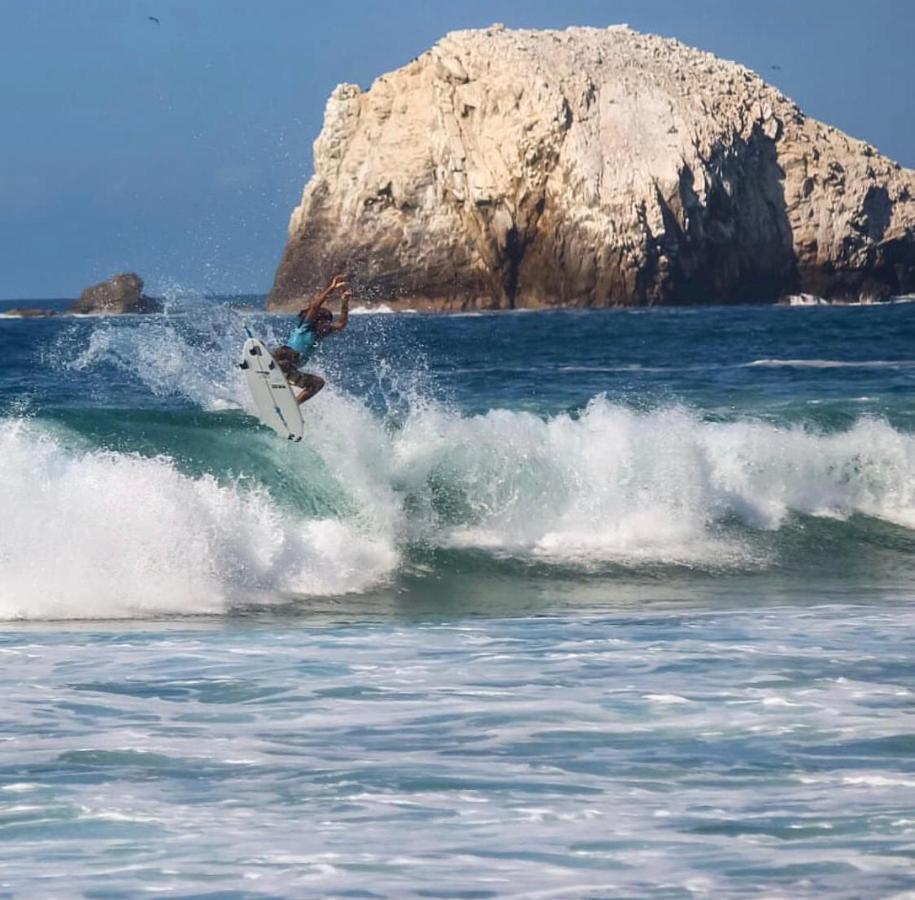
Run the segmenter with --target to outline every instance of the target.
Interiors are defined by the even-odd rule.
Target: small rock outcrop
[[[72,313],[85,314],[93,313],[101,314],[141,313],[158,312],[162,305],[155,299],[143,295],[143,279],[134,273],[123,273],[114,276],[106,281],[86,288],[70,309]]]
[[[516,31],[497,27],[452,33],[412,63],[375,81],[370,90],[340,84],[328,100],[323,129],[314,146],[315,171],[290,222],[289,237],[269,302],[272,308],[291,307],[339,271],[348,272],[361,296],[415,307],[455,309],[715,302],[769,302],[799,292],[846,301],[872,300],[915,289],[915,171],[902,169],[867,144],[806,116],[792,101],[747,68],[673,41],[624,28],[573,28],[563,31]]]

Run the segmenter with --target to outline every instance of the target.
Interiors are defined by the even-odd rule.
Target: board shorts
[[[310,388],[317,377],[301,371],[298,367],[305,362],[301,354],[286,345],[273,349],[271,354],[289,384],[304,389]]]

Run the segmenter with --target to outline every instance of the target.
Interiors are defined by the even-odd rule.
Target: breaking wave
[[[63,330],[44,361],[114,394],[77,415],[27,419],[28,404],[13,406],[0,422],[0,501],[8,514],[0,531],[0,618],[79,618],[220,613],[243,607],[373,590],[402,576],[437,577],[437,566],[475,567],[482,556],[548,572],[634,572],[681,566],[708,572],[779,570],[789,543],[811,554],[829,554],[819,541],[793,540],[788,529],[815,519],[838,523],[857,515],[915,531],[915,437],[881,419],[862,417],[844,430],[830,432],[757,420],[713,421],[676,404],[641,412],[598,395],[576,412],[551,415],[497,408],[471,416],[434,397],[421,349],[405,343],[404,331],[386,331],[393,316],[379,316],[359,335],[360,372],[335,372],[328,357],[328,387],[307,406],[306,439],[296,446],[277,440],[247,415],[249,398],[234,362],[246,332],[243,313],[194,298],[177,312],[121,324],[115,319]],[[766,359],[750,366],[910,366],[913,362]],[[143,409],[124,409],[131,390],[140,398],[177,398],[178,402],[156,403],[154,426],[146,429]],[[261,318],[257,330],[270,344],[285,323]],[[409,357],[408,368],[388,362]]]
[[[25,421],[5,421],[0,429],[0,453],[5,462],[0,480],[0,503],[9,514],[0,537],[0,618],[100,618],[149,615],[221,613],[238,606],[272,602],[277,593],[337,594],[366,588],[391,572],[398,558],[389,540],[363,535],[340,518],[295,516],[283,509],[267,491],[255,485],[225,483],[210,474],[195,478],[181,472],[173,459],[104,451],[82,451]]]
[[[828,434],[752,421],[713,423],[679,407],[640,413],[595,397],[581,413],[547,417],[503,409],[469,417],[432,403],[418,405],[397,425],[350,396],[327,390],[309,404],[308,435],[302,445],[288,445],[257,429],[242,412],[220,412],[208,427],[212,440],[258,450],[225,471],[192,472],[177,459],[87,447],[60,425],[11,418],[0,423],[0,503],[15,514],[0,533],[0,618],[78,618],[223,612],[242,605],[368,590],[395,577],[417,549],[469,550],[529,562],[590,570],[601,567],[688,566],[715,570],[779,565],[759,536],[780,530],[794,515],[843,519],[857,513],[915,529],[915,438],[878,419],[863,419],[844,432]],[[285,488],[270,479],[282,470]]]

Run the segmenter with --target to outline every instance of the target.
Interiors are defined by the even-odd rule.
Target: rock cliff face
[[[70,310],[75,313],[100,313],[109,314],[132,313],[143,313],[159,311],[161,307],[158,301],[143,294],[143,279],[133,273],[121,273],[108,280],[86,288]]]
[[[323,129],[315,144],[315,173],[290,221],[289,238],[270,299],[272,308],[291,306],[338,271],[348,271],[362,296],[422,308],[492,308],[710,302],[765,302],[798,291],[843,300],[874,299],[915,289],[915,171],[902,169],[868,145],[804,115],[793,102],[745,67],[666,39],[623,28],[513,31],[495,27],[454,33],[408,65],[378,79],[366,93],[353,85],[339,85],[328,100]]]

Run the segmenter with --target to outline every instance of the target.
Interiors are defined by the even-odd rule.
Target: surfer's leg
[[[303,389],[296,399],[300,405],[313,397],[324,387],[325,383],[324,379],[317,375],[300,372],[294,383]]]
[[[301,393],[297,395],[296,400],[300,405],[310,399],[324,387],[324,379],[317,375],[309,373],[303,372],[297,369],[288,370],[281,365],[288,383],[292,386],[302,388]]]
[[[284,345],[274,350],[272,354],[275,360],[290,386],[298,387],[303,389],[296,399],[300,405],[310,399],[324,387],[324,379],[316,375],[300,371],[297,366],[302,363],[302,357],[298,352]]]

